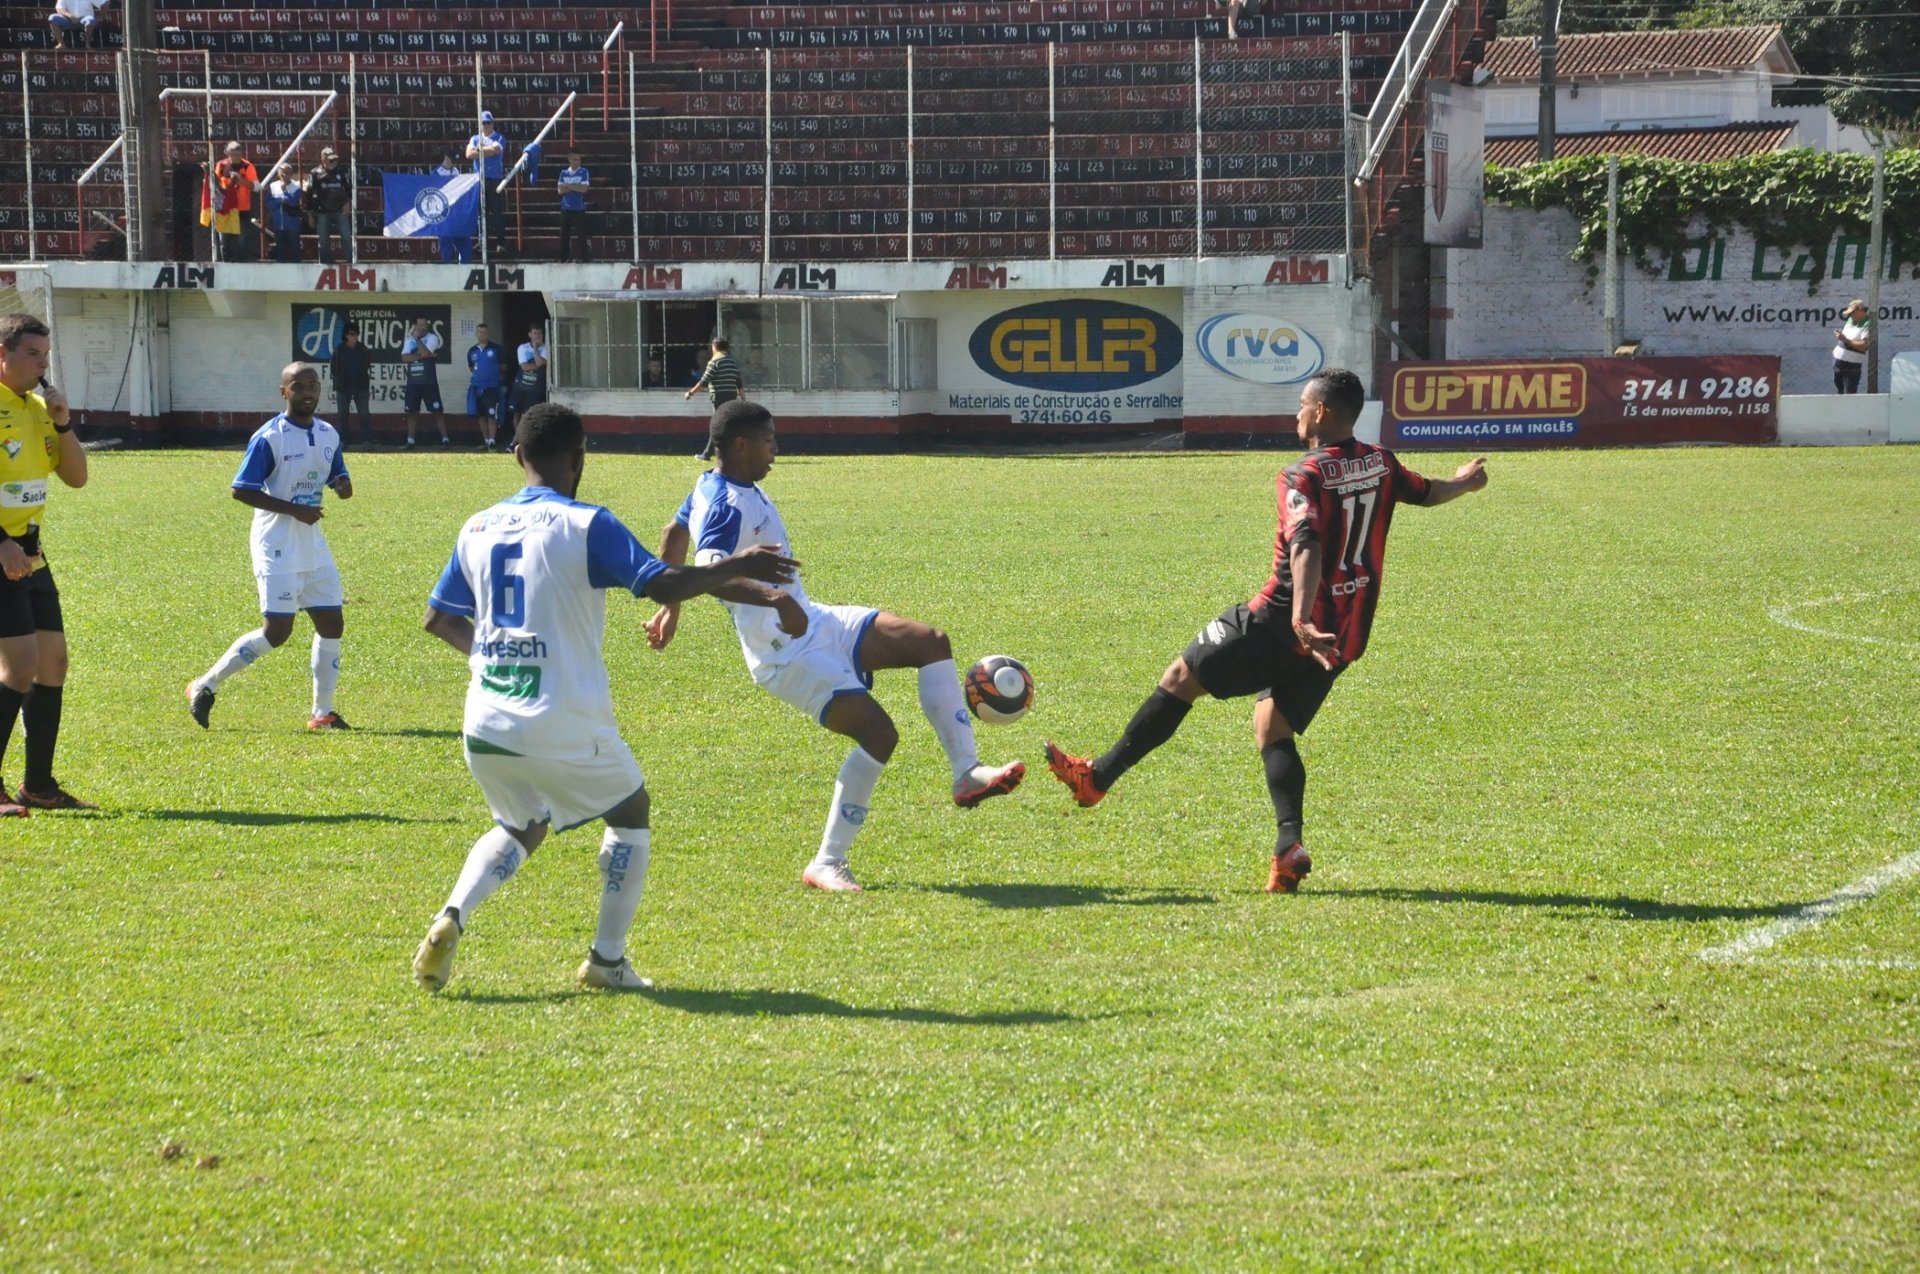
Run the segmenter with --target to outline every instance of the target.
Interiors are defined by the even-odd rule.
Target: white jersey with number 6
[[[618,736],[602,649],[605,621],[605,589],[620,588],[638,596],[664,567],[608,509],[572,500],[547,487],[530,487],[470,518],[428,603],[435,610],[471,618],[476,625],[464,727],[468,739],[507,753],[561,759],[588,759]]]

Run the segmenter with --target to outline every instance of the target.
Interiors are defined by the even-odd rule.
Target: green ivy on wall
[[[1813,151],[1803,148],[1714,162],[1692,162],[1620,155],[1619,218],[1623,253],[1648,272],[1664,270],[1666,260],[1702,234],[1723,233],[1738,225],[1769,244],[1807,247],[1815,264],[1809,292],[1824,279],[1835,236],[1865,236],[1871,227],[1872,156]],[[1606,248],[1607,158],[1582,156],[1513,168],[1488,167],[1485,192],[1488,201],[1535,209],[1563,206],[1575,216],[1580,234],[1574,257],[1588,264],[1589,279],[1596,277]],[[1885,178],[1885,239],[1889,261],[1920,262],[1920,149],[1888,151]]]

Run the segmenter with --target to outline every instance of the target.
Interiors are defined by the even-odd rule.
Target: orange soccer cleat
[[[1284,851],[1275,853],[1272,859],[1269,878],[1264,891],[1271,893],[1295,893],[1304,877],[1312,870],[1312,861],[1308,853],[1301,844],[1296,843]]]
[[[981,765],[975,767],[969,775],[954,784],[952,798],[956,806],[969,809],[976,807],[989,798],[1008,794],[1015,790],[1025,777],[1026,769],[1025,763],[1015,762],[997,769]]]
[[[1095,785],[1091,761],[1067,754],[1051,741],[1046,744],[1047,767],[1057,779],[1068,787],[1077,803],[1083,807],[1091,807],[1102,800],[1106,792]]]

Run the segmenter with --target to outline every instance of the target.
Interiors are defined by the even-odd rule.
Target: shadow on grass
[[[463,738],[461,730],[451,729],[413,727],[396,729],[358,728],[354,733],[380,737],[433,739],[437,740],[458,741]]]
[[[691,1013],[748,1017],[761,1016],[784,1017],[816,1016],[882,1020],[941,1025],[986,1026],[1046,1025],[1087,1020],[1072,1014],[1041,1010],[1031,1010],[974,1014],[919,1007],[859,1007],[815,994],[795,991],[749,990],[740,991],[679,988],[658,988],[636,993],[663,1006]]]
[[[1581,911],[1595,910],[1613,913],[1613,918],[1640,921],[1699,922],[1721,920],[1752,920],[1784,916],[1800,910],[1805,904],[1794,902],[1765,905],[1726,905],[1675,903],[1621,896],[1608,897],[1577,895],[1378,887],[1374,888],[1315,888],[1302,896],[1365,898],[1404,902],[1457,903]]]
[[[580,990],[556,990],[541,992],[481,992],[467,991],[456,988],[453,992],[444,993],[439,997],[445,1000],[480,1005],[505,1005],[554,1004],[563,1003],[588,993]]]
[[[277,826],[301,824],[347,824],[365,822],[398,824],[451,822],[453,819],[423,819],[369,812],[304,813],[264,811],[236,811],[213,809],[187,810],[154,809],[125,811],[128,815],[168,821],[186,821],[205,822],[229,826]]]
[[[1218,901],[1213,895],[1064,884],[972,884],[915,886],[925,891],[949,894],[967,898],[998,909],[1046,909],[1096,905],[1133,906],[1174,906],[1209,905]]]

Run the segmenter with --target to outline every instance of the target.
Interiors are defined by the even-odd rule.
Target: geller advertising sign
[[[1741,355],[1637,359],[1605,358],[1540,361],[1462,361],[1395,365],[1385,406],[1381,439],[1388,447],[1464,449],[1724,443],[1759,444],[1776,442],[1779,357]]]

